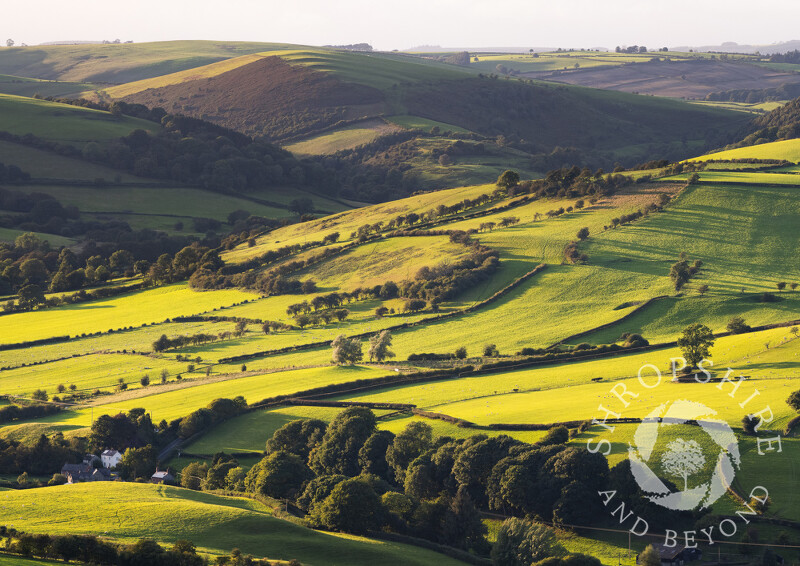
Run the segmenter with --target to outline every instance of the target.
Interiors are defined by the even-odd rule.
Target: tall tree
[[[710,356],[710,348],[714,343],[713,332],[706,326],[700,323],[696,323],[685,328],[681,336],[677,341],[677,345],[681,348],[683,355],[690,367],[696,367],[699,362]]]

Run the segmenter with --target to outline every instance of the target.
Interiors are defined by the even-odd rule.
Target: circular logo
[[[643,419],[634,434],[634,444],[629,446],[629,459],[633,476],[647,498],[654,503],[673,510],[705,509],[722,496],[730,485],[740,464],[740,454],[735,434],[726,422],[713,418],[718,413],[703,404],[685,400],[678,400],[658,407]],[[708,444],[700,435],[690,434],[676,436],[668,429],[677,425],[690,425],[698,427],[698,432],[710,438],[718,452],[715,462],[697,440],[701,440],[703,444]],[[672,489],[654,472],[654,468],[662,470],[662,474],[675,479],[676,490]],[[713,464],[713,473],[709,469],[709,464]]]

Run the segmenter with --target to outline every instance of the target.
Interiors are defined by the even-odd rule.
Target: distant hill
[[[757,53],[766,54],[785,53],[796,49],[800,49],[800,40],[790,40],[792,41],[781,42],[765,45],[757,45],[739,44],[735,42],[725,42],[719,45],[689,46],[678,46],[670,49],[674,51],[687,51],[692,50],[696,52],[741,53]]]

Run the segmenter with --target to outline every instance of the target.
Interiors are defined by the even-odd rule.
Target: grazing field
[[[680,356],[678,348],[668,348],[645,353],[627,354],[591,361],[543,365],[539,367],[504,371],[483,375],[437,381],[423,384],[389,387],[361,394],[339,396],[343,400],[357,401],[413,403],[426,410],[432,410],[485,425],[493,423],[547,423],[588,419],[595,415],[598,404],[614,397],[608,390],[617,382],[625,382],[630,390],[634,390],[639,367],[653,363],[665,373],[665,380],[655,393],[648,392],[625,412],[625,416],[643,417],[657,404],[674,397],[687,396],[717,409],[722,417],[738,424],[745,412],[735,404],[731,406],[727,396],[720,396],[717,384],[671,383],[667,374],[670,358]],[[747,390],[757,387],[763,393],[758,402],[769,402],[776,416],[775,427],[782,427],[793,414],[784,401],[796,387],[794,380],[800,367],[800,340],[794,339],[787,328],[779,328],[758,333],[720,338],[711,350],[715,368],[733,367],[737,375],[749,375]]]
[[[36,179],[82,180],[89,184],[98,179],[103,179],[105,183],[118,180],[127,183],[136,183],[151,182],[149,180],[137,177],[121,171],[85,161],[62,156],[56,153],[45,151],[0,139],[0,153],[3,163],[16,165]],[[24,186],[14,188],[18,190],[24,189]]]
[[[92,141],[105,140],[125,136],[135,129],[155,131],[161,128],[154,122],[124,116],[120,118],[114,117],[111,113],[63,104],[16,96],[0,94],[0,130],[18,135],[33,134],[48,140],[79,145]]]
[[[701,182],[706,183],[729,183],[753,185],[789,185],[800,188],[800,177],[788,174],[782,171],[776,172],[767,171],[763,172],[737,171],[704,171],[699,174]],[[663,180],[687,180],[691,174],[689,173],[683,173],[677,175],[664,177]]]
[[[81,83],[57,81],[52,81],[9,75],[0,75],[0,93],[20,96],[31,97],[38,95],[44,97],[63,97],[77,94],[83,91],[95,89],[95,85],[87,83]]]
[[[470,133],[469,130],[450,124],[410,115],[397,115],[387,117],[386,120],[403,128],[413,130],[419,130],[429,132],[434,128],[438,128],[442,132],[446,132],[450,131],[454,133]]]
[[[199,67],[216,62],[270,49],[280,49],[282,44],[270,43],[202,41],[168,41],[124,44],[50,45],[4,50],[3,57],[0,61],[0,73],[45,79],[56,79],[64,81],[91,81],[101,83],[125,83]]]
[[[754,158],[757,159],[783,159],[797,163],[800,162],[800,139],[791,139],[744,147],[713,153],[690,159],[689,161],[699,161]]]
[[[228,555],[234,546],[247,553],[276,560],[297,559],[306,564],[329,565],[342,564],[372,566],[403,564],[418,565],[436,563],[445,566],[463,564],[448,557],[412,546],[371,540],[359,537],[319,532],[273,517],[271,508],[250,499],[224,497],[172,487],[108,481],[11,492],[1,494],[0,522],[28,532],[41,532],[51,534],[73,534],[76,528],[68,518],[77,515],[82,516],[81,533],[101,535],[121,542],[135,542],[138,538],[151,537],[170,544],[180,539],[193,541],[201,552]],[[116,500],[113,518],[97,512],[97,500]]]
[[[168,318],[200,314],[224,306],[254,298],[254,295],[237,290],[226,290],[197,293],[189,289],[187,283],[178,283],[91,302],[13,314],[3,317],[0,329],[0,345],[66,335],[75,336],[161,322]]]
[[[257,238],[257,246],[242,245],[229,252],[220,255],[227,262],[238,263],[272,250],[285,246],[319,240],[326,235],[335,231],[340,233],[340,241],[348,241],[350,234],[366,223],[385,222],[398,215],[405,215],[412,212],[421,213],[435,208],[441,204],[450,206],[467,199],[473,199],[483,194],[491,194],[497,187],[493,185],[477,185],[427,193],[392,202],[368,206],[315,220],[283,227]]]
[[[166,370],[172,379],[176,374],[186,370],[186,365],[175,361],[134,354],[94,354],[50,363],[4,371],[0,375],[0,387],[4,394],[27,396],[37,389],[43,389],[51,396],[59,394],[56,387],[63,385],[68,388],[73,384],[79,392],[90,392],[96,389],[107,389],[116,386],[121,379],[132,387],[139,387],[141,378],[147,374],[153,384],[159,383],[162,370]]]
[[[56,248],[62,246],[67,246],[75,244],[75,240],[61,236],[51,234],[36,232],[32,232],[41,240],[49,242],[50,246]],[[30,232],[23,230],[18,230],[6,228],[0,228],[0,241],[13,242],[17,237]]]
[[[369,120],[321,134],[289,144],[283,147],[296,155],[330,155],[342,150],[351,149],[372,142],[381,136],[398,130],[398,128],[380,119]]]

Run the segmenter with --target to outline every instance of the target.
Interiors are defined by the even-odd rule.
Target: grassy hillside
[[[47,140],[78,145],[91,141],[107,140],[124,136],[136,129],[154,131],[160,128],[154,122],[127,117],[118,118],[109,113],[95,110],[30,98],[8,95],[0,95],[0,131],[6,131],[16,135],[33,134]]]
[[[433,562],[448,566],[462,563],[445,556],[415,547],[314,531],[273,517],[271,509],[252,500],[223,497],[171,487],[129,483],[105,483],[101,482],[6,493],[2,496],[4,507],[0,511],[0,522],[28,532],[44,532],[52,534],[69,534],[75,531],[68,518],[78,515],[82,517],[81,533],[100,535],[124,542],[133,542],[139,538],[150,537],[168,543],[181,539],[193,540],[200,551],[227,555],[235,545],[244,553],[282,560],[297,559],[312,566],[341,564],[360,565],[429,564]],[[116,501],[113,518],[96,512],[99,499]],[[54,521],[54,517],[66,517],[66,521]]]
[[[795,162],[800,162],[800,139],[786,140],[745,147],[738,148],[726,151],[712,153],[691,159],[690,161],[725,160],[728,159],[783,159]]]
[[[62,45],[23,47],[4,49],[0,55],[0,73],[41,79],[69,81],[85,81],[120,84],[185,70],[260,51],[282,49],[283,45],[270,43],[196,41],[170,41],[149,43],[94,45]]]

